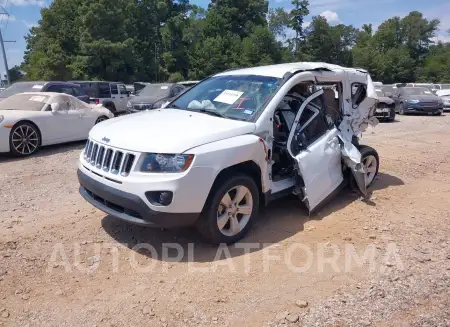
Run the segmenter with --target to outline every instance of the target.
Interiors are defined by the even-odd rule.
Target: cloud
[[[337,13],[329,10],[328,10],[321,13],[320,16],[324,17],[329,23],[334,22],[340,22],[339,18]]]
[[[27,22],[29,21],[23,20],[22,21],[25,25],[26,26],[29,28],[31,28],[37,26],[37,23]]]

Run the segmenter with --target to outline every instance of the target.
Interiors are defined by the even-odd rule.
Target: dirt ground
[[[441,117],[401,116],[394,123],[382,123],[364,134],[362,142],[377,148],[381,159],[380,174],[374,186],[371,200],[365,201],[345,190],[310,218],[305,209],[295,197],[277,201],[264,210],[250,235],[239,245],[226,248],[211,247],[200,242],[195,231],[190,229],[163,231],[132,226],[107,216],[84,201],[78,193],[76,171],[78,156],[84,144],[79,143],[42,149],[38,155],[21,160],[0,156],[0,325],[9,326],[326,326],[450,326],[450,114]]]

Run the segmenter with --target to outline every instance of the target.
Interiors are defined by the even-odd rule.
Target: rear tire
[[[404,104],[402,103],[400,103],[399,108],[399,113],[400,115],[404,115],[405,114],[404,109]]]
[[[369,170],[366,175],[366,182],[367,188],[372,186],[379,171],[379,156],[376,150],[369,146],[364,145],[360,145],[359,150],[361,154],[361,161],[365,167],[365,168]]]
[[[259,205],[259,190],[254,180],[247,175],[242,174],[238,174],[222,180],[212,189],[197,223],[197,228],[201,235],[210,243],[217,245],[222,243],[229,244],[235,243],[244,237],[250,229],[254,220],[258,213]],[[236,199],[239,194],[244,197],[240,200]]]
[[[390,112],[390,117],[388,119],[389,122],[391,122],[395,121],[396,113],[394,108],[392,108]]]
[[[95,125],[99,123],[108,119],[109,118],[105,116],[102,116],[98,117],[95,123]]]
[[[9,142],[10,144],[10,149],[11,153],[15,156],[24,157],[29,156],[35,153],[40,148],[41,144],[41,135],[39,129],[34,125],[30,123],[26,122],[20,122],[11,129]]]

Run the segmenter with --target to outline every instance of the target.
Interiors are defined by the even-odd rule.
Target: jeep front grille
[[[91,140],[88,140],[83,151],[84,160],[90,165],[106,173],[124,176],[124,177],[128,176],[132,168],[136,158],[136,155],[122,150],[117,149],[97,143]]]

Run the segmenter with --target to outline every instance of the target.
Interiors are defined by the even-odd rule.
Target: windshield
[[[148,96],[161,98],[168,97],[170,93],[170,84],[151,84],[146,86],[141,90],[138,93],[139,96]]]
[[[40,92],[44,86],[45,82],[19,82],[12,85],[0,93],[0,97],[1,97],[5,98],[19,93],[30,92]]]
[[[41,111],[49,99],[49,96],[45,95],[20,94],[19,94],[17,94],[7,98],[0,102],[0,110],[14,110],[35,111]]]
[[[427,88],[420,87],[422,88],[420,88],[417,87],[413,88],[404,88],[404,93],[408,95],[432,95],[433,93]]]
[[[227,118],[247,121],[252,119],[263,107],[268,99],[273,95],[278,86],[280,79],[273,77],[250,75],[233,75],[229,76],[216,76],[196,85],[190,89],[169,106],[181,109],[196,111],[210,112]]]

